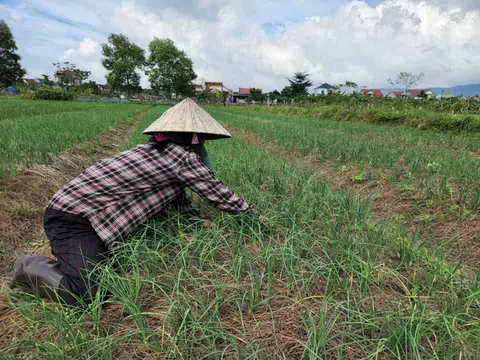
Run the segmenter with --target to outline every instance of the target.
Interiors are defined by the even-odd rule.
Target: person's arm
[[[231,189],[225,186],[221,181],[217,180],[209,170],[200,162],[196,153],[190,152],[186,158],[185,161],[178,174],[179,179],[182,183],[218,209],[224,211],[234,214],[248,211],[254,209],[247,202],[240,197]]]

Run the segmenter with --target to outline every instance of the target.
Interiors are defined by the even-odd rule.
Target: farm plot
[[[292,163],[302,163],[316,171],[318,176],[328,181],[333,188],[355,193],[372,200],[372,216],[378,221],[390,220],[416,234],[428,243],[441,244],[449,250],[449,258],[471,268],[473,272],[477,271],[480,260],[480,221],[479,217],[480,199],[480,136],[458,136],[435,132],[417,131],[403,128],[344,122],[312,120],[263,114],[241,109],[229,109],[209,108],[211,113],[226,124],[234,134],[248,139],[252,144],[268,149],[271,153],[280,152]]]
[[[219,177],[257,207],[270,223],[263,224],[246,216],[232,216],[216,212],[201,202],[202,208],[212,221],[210,228],[187,223],[175,213],[153,221],[130,237],[108,262],[101,265],[102,280],[96,301],[87,307],[71,309],[26,296],[0,311],[0,346],[7,357],[20,353],[24,357],[120,359],[169,358],[176,359],[219,358],[361,359],[475,358],[479,353],[480,288],[478,280],[464,276],[460,269],[447,263],[445,248],[425,245],[422,240],[394,223],[371,223],[371,203],[356,195],[334,190],[306,166],[289,164],[282,155],[274,155],[241,139],[211,142],[207,145]]]
[[[35,163],[44,162],[51,156],[57,154],[73,144],[90,139],[96,135],[116,125],[121,121],[150,108],[140,105],[119,106],[114,104],[91,104],[67,103],[15,100],[0,100],[0,178],[6,178],[16,174],[19,170],[29,167]]]
[[[211,108],[210,112],[229,126],[245,130],[266,141],[273,142],[302,156],[307,156],[319,163],[330,160],[345,170],[352,165],[359,170],[356,181],[388,179],[390,185],[396,185],[407,191],[415,188],[422,191],[425,196],[441,201],[445,197],[454,198],[458,205],[467,207],[470,212],[480,208],[480,136],[462,136],[392,127],[344,122],[315,120],[281,116],[238,110],[227,110]]]

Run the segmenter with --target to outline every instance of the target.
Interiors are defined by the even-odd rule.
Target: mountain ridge
[[[476,84],[458,85],[450,87],[433,87],[419,86],[415,89],[431,89],[435,94],[435,96],[442,94],[450,94],[456,96],[471,96],[480,95],[480,83]],[[394,91],[403,91],[403,89],[397,88],[383,88],[379,90],[381,90],[384,96],[388,94],[389,92]]]

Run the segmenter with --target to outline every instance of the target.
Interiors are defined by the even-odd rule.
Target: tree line
[[[124,34],[110,34],[107,43],[102,45],[102,64],[107,71],[106,78],[107,84],[112,91],[124,93],[129,97],[132,93],[141,91],[140,81],[142,72],[148,76],[152,94],[169,97],[176,96],[193,96],[195,92],[193,82],[197,77],[193,67],[193,63],[184,50],[179,49],[171,39],[160,39],[156,37],[149,43],[147,55],[145,50],[131,41]],[[17,53],[18,48],[15,42],[12,32],[4,20],[0,20],[0,84],[2,88],[21,82],[27,71],[20,64],[21,58]],[[56,69],[54,80],[47,75],[43,75],[43,84],[51,87],[55,86],[67,90],[89,91],[94,94],[98,94],[100,90],[94,81],[87,81],[92,72],[86,70],[78,69],[74,64],[67,62],[53,64]]]

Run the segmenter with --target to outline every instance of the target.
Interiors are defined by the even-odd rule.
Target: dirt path
[[[459,220],[455,214],[445,217],[442,209],[434,206],[418,206],[418,199],[415,191],[403,191],[397,187],[392,187],[386,180],[358,182],[351,180],[361,169],[351,165],[344,171],[340,170],[334,162],[326,160],[321,162],[283,148],[272,142],[267,142],[251,133],[230,126],[226,126],[230,133],[270,152],[281,155],[293,166],[300,165],[310,168],[333,188],[344,192],[357,194],[372,199],[372,217],[379,220],[386,219],[405,222],[408,230],[418,232],[424,238],[431,239],[431,243],[435,245],[442,245],[448,248],[450,252],[449,259],[453,261],[461,260],[466,267],[470,267],[475,272],[480,262],[480,218],[478,214],[463,221]],[[418,212],[414,217],[410,216],[412,211]]]
[[[43,229],[43,215],[44,209],[50,197],[60,188],[78,175],[87,167],[99,160],[117,153],[119,148],[129,137],[135,129],[139,121],[149,110],[132,117],[127,121],[122,121],[120,125],[101,134],[93,140],[75,145],[70,149],[51,159],[44,165],[36,165],[30,169],[24,171],[8,181],[0,184],[0,222],[2,231],[0,233],[0,292],[7,290],[9,285],[12,265],[14,261],[19,255],[36,253],[48,256],[50,251]]]

